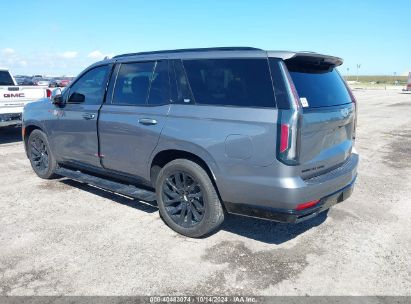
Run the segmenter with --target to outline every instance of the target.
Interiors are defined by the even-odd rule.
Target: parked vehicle
[[[350,196],[354,185],[359,157],[354,148],[356,116],[356,100],[335,68],[343,63],[340,58],[307,52],[266,51],[252,48],[212,48],[149,52],[122,55],[96,63],[85,70],[60,94],[54,95],[53,99],[27,105],[24,111],[23,134],[27,155],[36,174],[42,178],[49,179],[61,175],[117,192],[149,201],[156,200],[163,220],[174,230],[186,236],[197,237],[208,234],[221,224],[226,212],[290,223],[297,223],[313,217]]]
[[[38,78],[34,77],[33,79],[32,77],[32,80],[34,84],[35,85],[40,86],[44,86],[49,87],[50,83],[51,83],[50,79],[44,78]]]
[[[51,88],[55,88],[59,87],[58,81],[60,80],[57,79],[51,79],[49,83],[49,87]]]
[[[17,84],[23,86],[28,86],[26,85],[30,86],[34,85],[34,84],[31,78],[27,76],[23,76],[19,77],[15,77],[15,79]]]
[[[21,116],[23,108],[26,104],[51,95],[51,91],[41,87],[37,87],[21,86],[17,85],[10,73],[7,69],[0,69],[0,127],[15,125],[21,124]]]
[[[26,78],[25,76],[14,76],[15,81],[18,85],[22,85],[24,81]]]
[[[60,87],[65,87],[73,80],[70,78],[54,78],[50,80],[49,87],[53,88]]]
[[[69,85],[73,79],[71,78],[62,78],[64,79],[59,79],[58,82],[58,86],[61,87],[65,87]]]

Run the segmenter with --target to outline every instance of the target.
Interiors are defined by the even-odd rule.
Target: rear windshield
[[[313,108],[335,106],[353,102],[352,101],[343,81],[334,67],[328,70],[307,68],[296,66],[295,65],[291,66],[287,65],[290,74],[302,102],[303,106]]]
[[[0,71],[0,85],[7,86],[13,86],[14,84],[14,83],[11,77],[9,72],[5,71]]]
[[[275,107],[274,93],[271,80],[268,63],[267,59],[206,59],[204,60],[184,60],[183,63],[194,97],[196,103],[200,104],[223,105],[245,107]]]

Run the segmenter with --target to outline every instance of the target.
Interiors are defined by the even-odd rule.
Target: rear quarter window
[[[265,59],[207,59],[203,60],[182,60],[194,98],[196,103],[201,104],[249,107],[275,107],[274,94],[269,70],[268,61]]]
[[[0,71],[0,85],[7,86],[13,86],[14,84],[14,83],[11,77],[9,72],[5,71]]]
[[[351,99],[346,87],[341,77],[335,68],[327,69],[323,69],[307,68],[303,66],[293,65],[286,65],[289,71],[294,84],[297,90],[299,97],[307,100],[309,108],[314,108],[334,106],[351,103]]]

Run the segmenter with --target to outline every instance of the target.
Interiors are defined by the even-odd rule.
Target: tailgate
[[[355,112],[353,103],[343,106],[338,106],[329,108],[310,110],[304,111],[302,122],[300,149],[301,177],[305,178],[309,178],[329,171],[343,164],[351,154],[353,143],[353,133]]]
[[[312,58],[285,61],[302,106],[302,115],[300,136],[300,161],[301,177],[308,178],[323,174],[340,166],[347,160],[351,153],[354,142],[355,105],[345,84],[334,65]]]
[[[46,87],[18,86],[5,86],[0,88],[0,106],[4,108],[5,107],[23,107],[26,103],[34,101],[44,97],[46,97]]]

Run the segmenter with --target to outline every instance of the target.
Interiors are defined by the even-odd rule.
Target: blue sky
[[[266,1],[216,0],[134,1],[130,0],[112,1],[95,0],[47,1],[20,0],[3,2],[2,7],[3,14],[0,23],[0,66],[10,68],[14,74],[24,74],[75,75],[87,66],[105,56],[138,51],[196,47],[227,46],[250,46],[276,50],[301,50],[314,51],[342,57],[345,61],[340,70],[345,76],[348,67],[350,74],[356,74],[356,64],[361,63],[360,74],[402,75],[411,70],[411,0],[384,1],[380,0],[368,1],[310,0]]]

